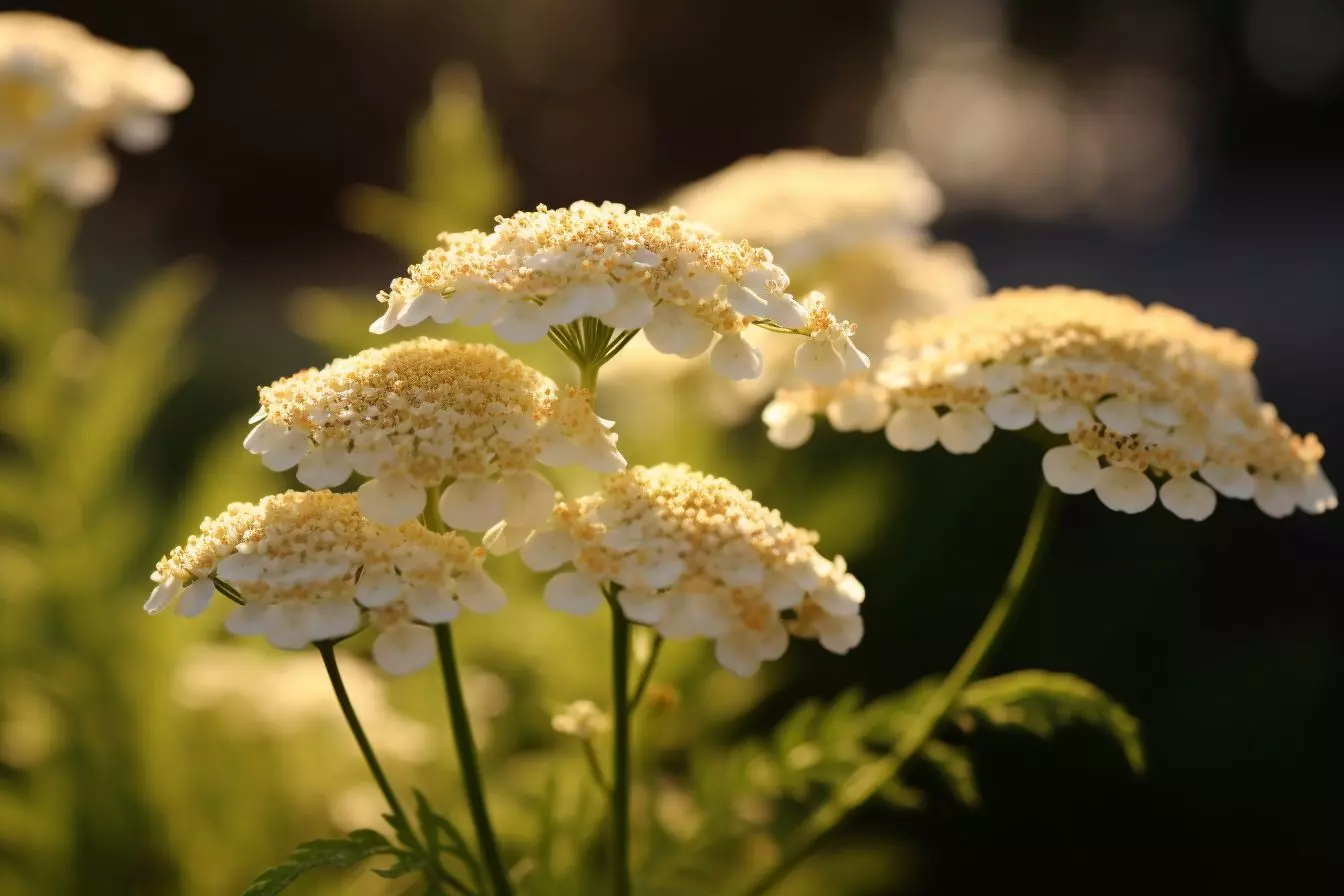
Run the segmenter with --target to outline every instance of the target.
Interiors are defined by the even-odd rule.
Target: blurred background
[[[6,350],[8,445],[52,445],[4,468],[0,504],[0,893],[231,894],[301,838],[377,822],[377,807],[315,662],[215,638],[218,626],[138,615],[154,559],[229,500],[252,500],[281,483],[238,448],[260,384],[369,344],[375,293],[445,231],[488,226],[494,214],[585,199],[649,204],[745,155],[789,147],[907,150],[943,191],[946,209],[933,234],[968,245],[989,287],[1067,283],[1175,305],[1256,339],[1263,392],[1290,424],[1325,441],[1327,474],[1344,478],[1330,450],[1344,443],[1344,371],[1337,346],[1344,324],[1344,6],[1331,0],[857,0],[799,4],[729,0],[455,0],[241,0],[223,5],[65,0],[32,4],[120,44],[158,48],[190,75],[197,92],[163,150],[121,159],[117,192],[83,217],[67,276],[85,298],[48,319],[35,309],[27,348]],[[994,667],[1069,670],[1097,684],[1141,720],[1148,770],[1136,778],[1113,743],[1083,728],[1043,741],[1010,730],[969,735],[979,794],[969,805],[931,778],[925,806],[867,810],[790,891],[883,894],[972,893],[1013,881],[1047,892],[1298,890],[1344,879],[1337,731],[1341,517],[1272,519],[1237,501],[1196,526],[1159,511],[1121,519],[1089,497],[1069,500],[1045,572]],[[783,458],[750,421],[687,444],[637,437],[638,420],[620,420],[631,461],[687,460],[734,478],[844,554],[868,588],[866,643],[846,659],[798,644],[771,674],[744,684],[710,668],[695,647],[670,651],[664,676],[684,693],[662,722],[663,750],[683,744],[695,718],[723,741],[762,736],[798,702],[856,686],[876,697],[949,667],[979,622],[1011,560],[1036,482],[1039,448],[1001,433],[976,458],[897,454],[878,436],[824,434]],[[550,732],[548,716],[563,700],[604,697],[603,668],[559,660],[605,642],[600,621],[557,624],[525,594],[514,599],[515,630],[466,619],[474,713],[501,788],[501,824],[522,843],[549,775],[571,811],[583,814],[582,757]],[[403,781],[440,781],[444,741],[434,681],[384,683],[370,671],[364,693]],[[306,892],[395,893],[331,879]],[[656,783],[658,813],[677,816],[679,790]],[[101,409],[92,428],[52,409]],[[151,300],[129,303],[148,280]]]

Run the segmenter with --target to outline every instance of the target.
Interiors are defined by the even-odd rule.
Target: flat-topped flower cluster
[[[733,379],[750,379],[762,374],[762,353],[745,338],[753,323],[808,336],[808,354],[799,356],[800,372],[810,378],[812,357],[837,358],[853,372],[868,366],[849,340],[854,327],[829,315],[822,306],[806,308],[788,293],[789,278],[766,250],[728,239],[676,209],[647,215],[613,203],[577,202],[567,208],[521,212],[498,221],[491,234],[478,231],[439,235],[440,244],[378,297],[388,308],[370,328],[375,334],[424,322],[488,324],[506,341],[524,343],[542,339],[554,328],[592,317],[616,331],[642,330],[649,343],[659,352],[691,359],[709,350],[715,370]]]
[[[373,523],[360,514],[355,496],[322,491],[270,495],[257,503],[234,503],[218,516],[204,519],[199,532],[160,560],[152,577],[156,583],[145,610],[156,614],[175,602],[178,614],[192,617],[206,610],[217,587],[242,604],[228,617],[226,627],[235,634],[262,635],[275,646],[294,650],[317,641],[346,637],[368,622],[381,632],[373,646],[374,660],[388,672],[401,673],[422,667],[433,658],[433,634],[421,625],[451,621],[464,608],[485,614],[502,608],[505,594],[481,569],[484,552],[456,533],[436,533],[414,523],[393,527]]]
[[[818,639],[830,652],[845,653],[860,641],[863,629],[859,611],[865,591],[840,558],[828,559],[816,552],[817,534],[791,525],[730,482],[676,464],[632,468],[608,477],[600,491],[557,505],[554,524],[533,534],[521,551],[522,560],[534,570],[555,571],[545,587],[545,601],[554,608],[575,613],[593,612],[612,593],[629,619],[650,625],[666,638],[711,638],[720,663],[740,675],[752,675],[763,661],[778,659],[788,647],[789,635]]]
[[[185,74],[157,51],[129,49],[97,38],[77,23],[38,13],[0,12],[0,207],[16,200],[24,180],[31,179],[75,205],[88,205],[100,201],[111,191],[116,179],[116,165],[102,143],[107,136],[132,153],[152,150],[162,144],[169,133],[165,116],[184,109],[192,97],[192,86]]]
[[[990,299],[932,319],[895,324],[887,344],[887,355],[870,378],[858,377],[830,390],[783,390],[763,413],[773,441],[787,448],[803,443],[812,431],[811,415],[822,411],[837,430],[885,431],[890,444],[902,450],[924,450],[938,443],[953,453],[975,453],[988,442],[995,429],[1018,430],[1036,423],[1069,441],[1047,452],[1042,462],[1047,481],[1068,494],[1094,491],[1108,507],[1133,514],[1158,501],[1180,517],[1203,520],[1213,512],[1217,492],[1232,498],[1252,499],[1269,516],[1286,516],[1298,508],[1318,514],[1337,505],[1334,490],[1318,466],[1324,450],[1315,436],[1298,436],[1279,420],[1274,406],[1262,402],[1251,368],[1257,351],[1253,342],[1229,330],[1216,330],[1175,309],[1092,292],[1058,288],[1005,290]]]

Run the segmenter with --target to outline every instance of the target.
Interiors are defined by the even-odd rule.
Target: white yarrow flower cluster
[[[449,528],[482,532],[502,522],[525,530],[547,522],[555,502],[555,489],[535,466],[580,464],[598,472],[613,472],[626,466],[608,422],[594,414],[591,394],[577,389],[559,390],[550,379],[494,346],[422,338],[360,353],[280,380],[259,390],[261,407],[244,445],[274,471],[297,466],[297,479],[311,488],[333,487],[345,482],[354,471],[370,478],[358,488],[359,509],[372,521],[393,526],[418,517],[425,508],[426,490],[448,482],[439,500],[439,512]]]
[[[472,232],[440,235],[440,244],[378,297],[388,308],[370,328],[376,334],[430,320],[441,323],[489,324],[503,340],[522,343],[540,340],[553,328],[591,317],[618,331],[641,330],[655,350],[689,360],[709,351],[713,368],[730,379],[753,379],[762,373],[763,355],[745,336],[753,323],[813,336],[817,318],[787,292],[789,278],[765,250],[729,240],[677,210],[645,215],[618,204],[578,202],[565,209],[540,208],[500,219],[492,233]],[[824,340],[837,338],[831,330]]]
[[[374,662],[393,675],[409,673],[430,664],[436,651],[433,633],[426,625],[450,622],[464,609],[487,614],[503,608],[505,593],[480,567],[484,552],[456,533],[434,533],[415,523],[392,527],[375,524],[361,515],[355,496],[321,491],[271,495],[256,503],[233,503],[221,515],[203,520],[199,533],[161,559],[152,578],[156,584],[144,608],[153,615],[175,604],[178,615],[195,616],[207,610],[217,586],[242,603],[228,618],[225,628],[237,635],[262,635],[275,647],[298,650],[314,642],[346,637],[368,623],[381,632],[373,644]]]
[[[754,673],[763,661],[778,659],[788,647],[789,635],[818,639],[824,648],[843,655],[859,643],[864,629],[859,613],[865,591],[839,557],[829,561],[816,551],[817,534],[791,525],[726,480],[696,472],[681,464],[632,468],[609,477],[599,492],[557,505],[553,526],[533,533],[520,552],[523,560],[533,570],[552,572],[544,591],[545,602],[554,609],[581,614],[596,611],[614,589],[622,610],[631,621],[652,626],[665,637],[675,639],[703,637],[713,639],[720,664],[743,677]]]
[[[0,207],[18,199],[20,182],[30,178],[77,206],[96,204],[110,192],[116,180],[115,162],[102,144],[106,136],[131,153],[153,150],[166,140],[169,129],[165,116],[183,110],[192,97],[192,85],[183,72],[157,51],[130,49],[96,38],[77,23],[38,13],[0,12]]]
[[[797,447],[810,437],[812,415],[823,411],[837,430],[883,430],[894,448],[921,451],[939,444],[952,453],[973,454],[987,443],[996,429],[1019,430],[1036,423],[1069,441],[1044,454],[1045,480],[1067,494],[1094,492],[1109,509],[1136,514],[1159,501],[1178,517],[1202,521],[1214,511],[1217,496],[1253,500],[1268,516],[1283,517],[1298,509],[1317,514],[1337,506],[1335,491],[1319,466],[1324,450],[1315,436],[1299,436],[1279,420],[1274,406],[1261,401],[1252,368],[1257,346],[1230,330],[1216,330],[1173,308],[1062,287],[1003,291],[991,299],[929,320],[898,323],[890,334],[887,356],[870,379],[827,390],[783,389],[762,414],[771,440],[782,447]]]
[[[674,193],[669,203],[727,235],[770,248],[779,264],[802,268],[838,251],[920,234],[942,210],[942,198],[938,189],[914,160],[899,152],[886,152],[860,157],[839,156],[820,149],[793,149],[745,158]]]

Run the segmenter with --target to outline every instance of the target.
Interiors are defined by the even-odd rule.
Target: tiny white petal
[[[913,451],[927,450],[939,441],[939,416],[932,408],[924,407],[899,408],[892,416],[885,426],[885,435],[889,443],[898,450]]]
[[[610,285],[605,283],[576,283],[561,289],[547,297],[541,308],[544,318],[552,325],[566,324],[585,316],[594,316],[605,311],[610,311],[616,303],[614,291]]]
[[[1080,402],[1072,400],[1047,400],[1039,403],[1037,410],[1038,418],[1045,429],[1054,434],[1066,434],[1079,424],[1086,424],[1092,422],[1091,412]]]
[[[615,303],[611,309],[596,315],[603,322],[615,329],[639,330],[648,324],[654,312],[654,303],[643,291],[631,286],[623,286],[616,289],[614,295]]]
[[[152,591],[143,608],[147,613],[154,615],[163,611],[184,590],[181,583],[177,578],[169,577],[163,582],[158,584]]]
[[[419,670],[427,666],[433,661],[436,650],[433,632],[429,628],[411,624],[400,624],[383,631],[374,641],[371,652],[374,662],[385,671],[393,675],[405,675]]]
[[[763,371],[764,359],[762,351],[752,346],[741,333],[728,333],[721,337],[710,352],[710,363],[715,372],[731,380],[750,380],[759,377]]]
[[[520,551],[520,558],[529,569],[540,572],[550,571],[574,560],[577,555],[577,545],[568,530],[558,529],[534,532],[523,545]]]
[[[1167,509],[1180,518],[1198,521],[1208,518],[1214,511],[1217,499],[1214,491],[1207,485],[1188,476],[1172,477],[1159,490],[1160,501]]]
[[[417,620],[430,624],[437,624],[450,622],[460,614],[460,607],[450,591],[441,587],[420,587],[409,590],[405,596],[406,604],[411,613]]]
[[[1255,496],[1256,486],[1255,479],[1245,467],[1226,465],[1210,461],[1201,464],[1198,472],[1201,478],[1218,492],[1226,497],[1245,500]]]
[[[634,622],[650,625],[657,625],[665,616],[668,606],[668,600],[665,596],[647,588],[624,588],[618,594],[618,600],[627,618]]]
[[[1299,507],[1308,513],[1319,514],[1338,507],[1338,499],[1335,489],[1323,471],[1318,466],[1303,477],[1300,488]]]
[[[843,362],[845,376],[852,376],[861,374],[869,369],[871,365],[871,361],[867,354],[858,349],[849,338],[845,337],[840,343],[838,349]]]
[[[646,339],[655,350],[687,359],[697,357],[709,348],[714,336],[714,330],[710,324],[695,317],[680,307],[664,301],[656,307],[643,330]]]
[[[817,385],[830,386],[838,384],[845,376],[846,363],[841,354],[829,340],[818,338],[810,338],[796,349],[794,356],[794,366],[800,376],[804,379]]]
[[[263,634],[271,645],[280,649],[297,650],[308,646],[312,641],[309,631],[309,621],[306,605],[295,603],[282,603],[272,606],[266,617],[266,629]]]
[[[457,480],[444,489],[439,501],[439,510],[443,520],[451,528],[459,530],[482,532],[487,530],[505,517],[506,495],[504,487],[497,481],[475,478]]]
[[[522,473],[505,476],[500,483],[504,496],[504,519],[510,524],[523,528],[535,528],[545,524],[550,520],[556,501],[555,487],[544,477],[535,471],[526,471]]]
[[[1036,421],[1037,412],[1035,404],[1022,394],[1014,391],[994,396],[985,406],[984,412],[994,425],[1001,429],[1012,431],[1020,430],[1029,426]]]
[[[997,396],[1016,387],[1023,377],[1025,370],[1022,364],[1001,362],[988,364],[984,366],[981,372],[981,377],[984,387],[992,394]]]
[[[758,293],[764,296],[768,306],[767,312],[764,316],[781,327],[792,329],[800,329],[804,327],[807,321],[807,313],[805,308],[790,295],[786,294],[774,295],[776,294]]]
[[[423,511],[426,500],[425,490],[407,477],[389,476],[371,479],[360,486],[357,491],[358,504],[361,514],[370,521],[384,525],[395,526],[415,518]]]
[[[195,617],[204,612],[209,606],[215,591],[214,581],[209,578],[199,578],[192,584],[184,589],[179,597],[175,606],[175,614],[184,617]]]
[[[273,471],[279,472],[293,467],[308,453],[312,446],[305,431],[294,428],[277,437],[274,442],[261,456],[263,465]]]
[[[553,609],[577,615],[585,615],[596,611],[604,601],[604,596],[597,581],[584,574],[570,571],[557,574],[546,583],[544,590],[544,603]]]
[[[827,419],[835,430],[843,432],[847,431],[874,432],[883,428],[891,411],[882,392],[872,389],[865,389],[841,394],[826,405],[826,413]]]
[[[265,411],[261,409],[258,413],[262,417],[244,439],[243,446],[249,452],[255,454],[261,454],[278,445],[281,439],[286,432],[286,428],[265,419]]]
[[[816,620],[815,627],[821,646],[828,651],[837,654],[846,654],[861,642],[864,631],[863,619],[859,616],[839,617],[841,618],[825,617]]]
[[[510,312],[515,306],[523,304],[533,304],[523,299],[506,297],[493,287],[478,286],[456,290],[444,300],[448,309],[442,314],[453,316],[468,326],[477,326],[494,323]]]
[[[242,636],[261,635],[267,630],[269,623],[268,616],[271,608],[267,605],[254,603],[236,607],[225,620],[225,630],[232,634]]]
[[[265,555],[253,552],[236,552],[220,560],[217,565],[215,570],[219,576],[227,581],[239,580],[250,581],[258,580],[265,573],[267,562]]]
[[[770,303],[764,298],[752,290],[735,283],[728,283],[726,287],[725,297],[730,306],[739,314],[744,316],[764,318],[768,316],[770,309]]]
[[[439,293],[432,292],[422,292],[409,302],[402,306],[400,312],[397,316],[397,323],[401,326],[414,326],[430,318],[443,302],[443,298]]]
[[[455,581],[458,601],[470,611],[480,614],[491,614],[500,610],[507,604],[507,597],[503,588],[482,570],[475,569],[458,576]]]
[[[749,631],[737,630],[718,638],[715,643],[715,656],[720,665],[739,676],[746,678],[756,673],[762,663],[758,646]]]
[[[369,324],[368,331],[373,334],[382,335],[387,333],[397,326],[397,313],[398,309],[389,305],[382,315]]]
[[[805,593],[805,589],[787,576],[773,570],[767,572],[761,594],[769,605],[778,610],[794,609],[802,603]]]
[[[399,575],[390,567],[365,567],[356,586],[356,599],[365,607],[382,607],[398,598],[402,593],[405,586]]]
[[[535,342],[544,338],[551,325],[543,307],[526,300],[514,299],[509,302],[504,312],[492,325],[494,332],[502,339],[510,343],[521,344]]]
[[[313,641],[326,640],[344,637],[358,630],[362,621],[362,615],[359,607],[353,600],[345,598],[323,600],[309,605],[307,609],[307,634]]]
[[[772,444],[784,449],[794,449],[806,443],[811,437],[815,429],[815,422],[813,416],[789,401],[775,400],[766,405],[762,412],[762,419],[767,427],[767,438]]]
[[[493,555],[500,556],[512,553],[522,547],[532,533],[532,527],[514,525],[501,521],[487,531],[482,537],[482,546]]]
[[[1105,506],[1112,510],[1132,514],[1141,512],[1152,506],[1157,498],[1157,489],[1151,479],[1142,472],[1118,466],[1108,466],[1099,473],[1093,490]]]
[[[1048,450],[1042,458],[1042,469],[1046,482],[1063,493],[1072,495],[1081,494],[1091,491],[1095,488],[1101,469],[1099,461],[1085,450],[1073,445],[1063,445]]]
[[[296,473],[296,477],[300,483],[312,489],[330,488],[341,484],[347,480],[353,471],[348,450],[338,446],[317,447],[300,460]]]
[[[938,439],[945,449],[954,454],[970,454],[979,451],[990,439],[994,432],[994,425],[982,410],[975,409],[954,410],[942,415],[938,422]]]
[[[1143,407],[1136,401],[1116,396],[1112,396],[1098,403],[1094,409],[1096,416],[1108,429],[1123,435],[1137,434],[1144,426]]]
[[[1281,481],[1268,474],[1258,474],[1254,478],[1255,484],[1254,502],[1261,511],[1272,518],[1285,518],[1293,513],[1298,503],[1298,484]]]

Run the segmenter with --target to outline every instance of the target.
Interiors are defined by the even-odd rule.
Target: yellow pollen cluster
[[[1047,481],[1070,494],[1094,491],[1109,508],[1133,513],[1148,508],[1159,498],[1168,509],[1184,518],[1203,519],[1215,509],[1215,491],[1232,498],[1253,499],[1269,516],[1285,516],[1297,509],[1320,513],[1337,505],[1334,490],[1318,466],[1324,450],[1315,436],[1296,436],[1261,399],[1252,369],[1257,346],[1231,330],[1210,328],[1178,309],[1064,287],[1005,290],[990,299],[932,319],[896,323],[889,337],[886,357],[871,379],[825,393],[803,389],[779,393],[763,415],[776,443],[792,448],[811,435],[811,414],[823,409],[837,429],[886,430],[888,441],[901,450],[922,450],[939,443],[954,453],[975,453],[998,429],[1017,430],[1039,421],[1047,431],[1068,436],[1070,444],[1048,451],[1043,464]]]
[[[477,486],[454,484],[446,494],[445,518],[455,527],[483,531],[511,514],[546,520],[553,504],[553,490],[532,469],[539,461],[550,464],[582,463],[606,473],[624,466],[607,424],[594,414],[591,394],[572,389],[558,395],[554,382],[493,346],[423,338],[337,360],[322,369],[310,369],[261,388],[257,425],[244,444],[271,468],[281,471],[297,464],[299,481],[314,488],[337,486],[356,471],[372,479],[360,489],[361,507],[368,518],[392,526],[418,516],[424,505],[424,490],[454,479],[475,482]]]
[[[730,482],[676,464],[633,468],[609,477],[600,491],[556,506],[554,528],[535,533],[522,550],[523,561],[537,570],[552,570],[571,562],[575,569],[553,575],[545,590],[548,605],[572,612],[590,612],[602,603],[604,588],[613,585],[623,610],[634,621],[652,625],[669,638],[708,637],[714,639],[720,663],[740,674],[751,674],[763,660],[775,659],[786,650],[792,619],[802,614],[824,616],[826,621],[793,633],[820,639],[826,648],[842,654],[859,642],[863,628],[858,613],[864,589],[845,569],[843,558],[828,560],[816,552],[817,534],[791,525]]]
[[[771,248],[782,265],[805,266],[832,252],[922,230],[941,211],[941,195],[915,161],[900,153],[885,153],[862,157],[841,157],[822,150],[780,150],[769,155],[747,157],[706,178],[680,189],[669,201],[726,234]]]
[[[31,178],[77,206],[97,202],[109,192],[115,181],[115,165],[101,142],[108,135],[128,151],[146,151],[161,145],[169,130],[163,116],[183,109],[191,99],[192,87],[185,75],[157,51],[129,49],[98,39],[75,23],[38,13],[0,12],[0,206],[17,200],[21,181]]]

